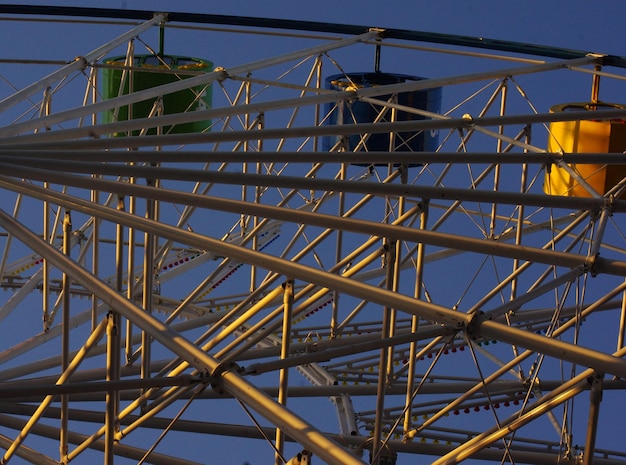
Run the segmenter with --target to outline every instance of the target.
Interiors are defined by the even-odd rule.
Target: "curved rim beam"
[[[401,29],[384,29],[385,37],[402,40],[442,44],[526,54],[554,58],[578,58],[591,54],[592,52],[510,41],[460,35],[436,33]],[[170,22],[205,24],[214,24],[273,29],[278,29],[356,35],[370,31],[373,27],[369,26],[322,22],[211,14],[176,12],[169,12],[166,19]],[[147,10],[70,7],[17,5],[0,5],[0,14],[59,16],[127,19],[144,20],[151,18],[154,12]],[[626,57],[608,55],[603,58],[605,64],[626,68]]]

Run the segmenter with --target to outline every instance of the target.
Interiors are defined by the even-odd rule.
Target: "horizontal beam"
[[[38,179],[90,189],[95,188],[117,194],[130,195],[228,212],[234,212],[301,224],[305,224],[417,243],[421,242],[451,249],[523,260],[570,268],[582,266],[589,269],[593,266],[593,273],[604,273],[626,276],[626,262],[529,247],[489,240],[356,219],[241,201],[162,189],[156,189],[140,185],[73,176],[71,184],[67,182],[69,176],[42,170],[44,177]],[[229,256],[226,243],[205,236],[178,238],[173,237],[186,233],[180,229],[160,223],[145,222],[133,215],[129,215],[85,200],[24,183],[0,175],[0,186],[35,197],[106,219],[127,224],[143,221],[141,225],[136,225],[139,229],[148,228],[158,235],[170,235],[171,239]],[[231,258],[251,264],[253,252],[245,248],[233,246]],[[431,321],[440,321],[439,307],[427,305],[421,300],[425,314],[416,314]],[[386,305],[393,294],[375,295],[368,291],[362,298]],[[414,302],[410,304],[398,301],[393,305],[415,315],[416,306]],[[466,320],[453,311],[449,316],[451,324],[464,324]],[[305,276],[299,273],[297,277],[315,282],[311,269],[306,266]],[[0,165],[1,170],[8,174],[12,165]],[[283,269],[284,262],[280,260],[273,264]],[[343,287],[343,281],[327,285]],[[293,272],[285,269],[284,274],[289,275]],[[269,264],[266,257],[261,263]],[[330,278],[325,274],[323,280]],[[376,294],[383,291],[378,288]]]
[[[40,396],[85,393],[101,393],[115,391],[155,388],[175,386],[189,386],[195,383],[209,383],[211,379],[204,378],[200,379],[187,375],[182,375],[173,377],[160,377],[111,381],[91,382],[74,382],[62,384],[47,384],[38,382],[20,381],[0,384],[0,399],[16,399],[34,396]]]
[[[475,126],[484,127],[537,124],[566,121],[599,120],[626,119],[626,108],[599,112],[581,111],[519,115],[450,118],[446,119],[353,124],[264,129],[248,131],[244,130],[221,132],[135,136],[79,140],[47,140],[44,132],[39,138],[3,137],[0,141],[4,150],[27,149],[73,150],[92,149],[118,149],[163,146],[174,146],[210,143],[236,142],[258,140],[276,140],[307,137],[340,136],[347,136],[355,134],[369,134],[426,131],[442,129],[470,129]],[[57,131],[50,131],[51,135]]]
[[[128,151],[82,150],[16,149],[6,150],[0,147],[0,161],[10,162],[17,158],[24,160],[28,159],[37,160],[70,160],[115,163],[139,162],[162,163],[176,163],[182,165],[190,163],[288,163],[295,164],[328,163],[383,164],[457,164],[462,163],[485,164],[549,164],[561,161],[570,164],[593,164],[626,165],[626,153],[556,153],[546,152],[534,153],[462,152],[394,152],[383,151],[337,152],[290,151],[270,152],[245,152],[190,150],[182,152],[178,150],[143,151],[132,152],[132,158]]]
[[[176,456],[168,455],[153,451],[150,452],[149,463],[155,465],[200,465],[199,462],[186,460]],[[116,442],[113,447],[116,455],[135,461],[139,461],[145,458],[146,452],[145,448],[136,447]],[[39,422],[33,426],[32,434],[56,440],[58,440],[59,434],[59,428]],[[4,427],[14,429],[19,431],[23,428],[27,420],[2,413],[0,416],[0,424]],[[88,437],[88,435],[72,431],[68,431],[68,442],[75,444],[79,444],[85,441]],[[92,450],[104,451],[104,440],[96,440],[90,446]],[[35,460],[33,455],[22,454],[22,457],[31,459],[33,463],[47,465],[49,462],[41,460]],[[58,409],[54,408],[49,408],[48,410],[56,413],[57,420],[60,414]],[[54,460],[54,464],[59,465],[60,462]],[[2,443],[5,441],[0,441],[1,446],[7,447]],[[22,445],[19,450],[23,449]],[[16,455],[20,455],[19,451]],[[98,414],[102,417],[101,413]]]
[[[327,179],[319,177],[275,176],[260,174],[225,172],[181,168],[110,164],[43,159],[22,159],[18,156],[0,158],[0,165],[4,174],[17,177],[30,178],[29,173],[40,173],[39,177],[33,178],[43,181],[52,181],[50,172],[94,174],[152,179],[185,181],[235,185],[262,186],[266,187],[319,190],[388,196],[404,196],[422,199],[493,203],[513,205],[538,206],[549,208],[598,211],[607,205],[607,200],[603,198],[591,198],[497,191],[489,191],[476,189],[381,183]],[[61,177],[54,181],[63,184],[79,186],[89,182],[89,188],[97,187],[98,181],[91,179],[80,181],[68,175],[63,183]],[[610,207],[612,212],[626,212],[626,200],[612,200]],[[1,162],[4,160],[10,162],[13,166]],[[38,170],[30,169],[37,165]],[[153,191],[155,198],[159,194]]]
[[[170,427],[173,431],[194,432],[205,434],[264,440],[275,435],[275,428],[210,422],[193,421],[180,419],[172,425],[170,418],[149,418],[144,424],[145,427],[160,430]],[[546,441],[539,442],[518,437],[509,448],[516,462],[533,465],[580,465],[579,457],[575,456],[564,458],[558,443]],[[454,444],[447,444],[442,439],[437,443],[426,441],[409,442],[398,440],[387,441],[387,445],[391,450],[402,453],[440,457],[455,448]],[[596,450],[594,465],[626,465],[626,458],[617,452],[606,450]],[[478,451],[472,455],[474,459],[501,463],[505,451],[499,446]],[[368,442],[365,436],[342,436],[325,432],[326,436],[355,449],[361,448]],[[2,404],[3,410],[14,414],[29,415],[28,405]],[[99,412],[82,412],[81,420],[99,423],[101,415]],[[0,423],[18,428],[23,420],[14,419],[8,415],[1,415]],[[58,418],[58,408],[50,408],[48,417]],[[453,432],[449,437],[459,438],[458,432]],[[121,423],[133,422],[134,418],[130,417]],[[441,433],[433,433],[433,436],[445,436],[445,431]],[[45,435],[42,429],[35,433]],[[292,437],[285,440],[293,441]]]

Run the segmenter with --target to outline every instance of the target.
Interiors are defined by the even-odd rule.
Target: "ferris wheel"
[[[626,463],[626,449],[616,426],[625,415],[626,251],[626,158],[625,57],[458,36],[321,23],[210,15],[76,8],[0,7],[3,21],[40,21],[61,31],[75,28],[82,53],[65,61],[3,57],[0,66],[1,299],[0,304],[0,463],[201,464],[205,463],[452,464],[467,462],[616,465]],[[203,54],[190,44],[216,44]]]

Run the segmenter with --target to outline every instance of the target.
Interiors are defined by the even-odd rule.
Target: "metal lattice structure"
[[[67,63],[7,56],[3,60],[0,140],[1,242],[0,282],[4,291],[0,308],[0,443],[5,463],[213,463],[216,456],[235,464],[253,450],[256,463],[283,463],[305,449],[317,464],[414,463],[452,464],[472,460],[518,463],[618,465],[626,462],[626,451],[615,421],[623,416],[626,295],[624,139],[605,149],[575,149],[555,140],[556,131],[595,122],[620,135],[626,113],[622,103],[625,59],[614,56],[465,37],[331,24],[192,14],[69,8],[30,9],[2,6],[3,21],[49,19],[52,27],[87,30],[85,46],[97,37],[99,43]],[[185,56],[184,43],[229,44],[229,51],[205,56],[215,67]],[[235,48],[241,34],[258,42],[253,56]],[[186,108],[171,110],[167,95],[190,99]],[[163,52],[164,44],[182,54],[177,63]],[[375,76],[373,84],[355,80],[354,72]],[[579,101],[567,111],[550,111],[551,106]],[[426,96],[435,103],[414,106],[411,99]],[[384,83],[382,68],[402,78]],[[594,182],[599,173],[607,173],[602,188]],[[104,75],[116,85],[104,92]]]

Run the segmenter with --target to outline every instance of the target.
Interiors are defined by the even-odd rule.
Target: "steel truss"
[[[482,39],[319,23],[81,8],[24,9],[3,5],[0,12],[23,22],[40,13],[65,28],[73,15],[113,37],[34,82],[14,82],[18,89],[0,101],[0,168],[2,251],[0,283],[6,292],[1,304],[0,389],[0,445],[3,465],[18,457],[26,463],[208,463],[207,453],[243,461],[250,442],[257,460],[282,464],[304,448],[325,464],[430,462],[439,465],[475,460],[538,464],[626,464],[626,450],[613,425],[624,415],[626,303],[623,178],[599,193],[575,167],[623,170],[624,153],[549,153],[545,147],[553,122],[626,119],[626,110],[549,112],[552,102],[531,100],[534,91],[572,89],[569,98],[598,105],[624,94],[624,58]],[[252,36],[285,52],[196,73],[158,68],[150,72],[181,74],[172,82],[103,99],[98,78],[113,54],[127,55],[119,70],[125,83],[147,71],[134,65],[133,56],[163,49],[153,42],[172,39]],[[426,79],[337,90],[323,85],[326,76],[368,66],[361,58],[395,56],[398,63],[424,62],[434,54],[479,72],[433,74]],[[163,105],[163,95],[199,88],[214,95],[212,108],[170,114]],[[562,170],[582,186],[585,196],[547,195],[542,186],[549,171]],[[400,105],[397,95],[443,88],[441,112]],[[328,122],[332,112],[348,112],[356,102],[368,104],[377,112],[373,121]],[[150,114],[103,123],[100,116],[146,100],[155,103]],[[426,151],[406,150],[411,138],[438,133],[438,148]],[[206,131],[169,134],[167,127],[206,121]],[[388,138],[390,150],[368,150],[368,144],[380,133]],[[59,61],[41,60],[43,68]]]

